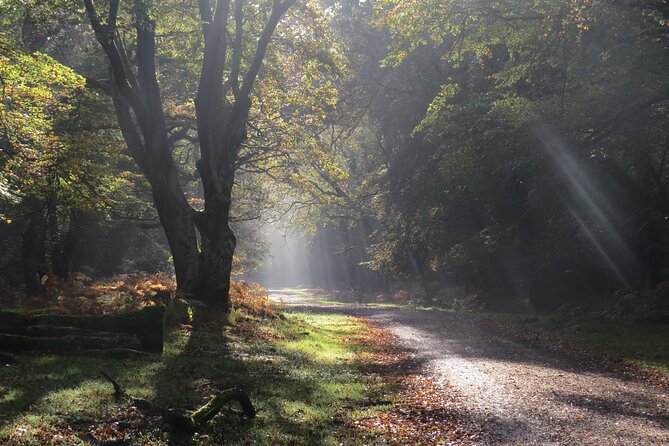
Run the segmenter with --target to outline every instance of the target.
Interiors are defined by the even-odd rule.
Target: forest
[[[669,1],[655,0],[0,0],[0,366],[0,443],[10,445],[356,445],[669,444],[669,323]]]

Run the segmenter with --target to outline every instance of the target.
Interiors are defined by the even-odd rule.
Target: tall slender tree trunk
[[[64,238],[54,244],[51,253],[51,268],[55,274],[62,278],[67,279],[74,269],[74,262],[79,234],[81,227],[80,223],[81,213],[71,209],[69,214],[68,227]]]
[[[45,236],[45,220],[43,206],[32,212],[28,219],[28,225],[22,236],[22,263],[23,267],[24,283],[29,294],[34,295],[41,294],[43,290],[41,279],[42,275],[46,273],[44,244]]]

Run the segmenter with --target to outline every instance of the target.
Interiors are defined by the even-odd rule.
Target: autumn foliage
[[[358,321],[368,326],[363,335],[350,341],[354,343],[375,345],[376,349],[366,362],[371,365],[368,372],[381,375],[397,392],[392,396],[392,407],[386,410],[379,411],[370,416],[351,421],[351,427],[363,435],[374,435],[382,437],[388,445],[398,446],[411,445],[435,446],[440,445],[469,445],[486,436],[485,429],[468,415],[458,394],[425,373],[420,364],[402,347],[391,333],[363,319]]]
[[[19,305],[35,308],[49,308],[50,311],[68,314],[80,314],[101,315],[141,309],[145,307],[163,304],[167,305],[179,298],[173,277],[165,273],[148,274],[137,273],[118,275],[106,279],[96,280],[82,273],[74,273],[66,280],[50,273],[43,277],[44,295],[36,297],[25,297],[19,300]],[[276,309],[270,301],[266,290],[259,284],[242,280],[231,282],[231,301],[234,308],[255,316],[266,317],[275,313]]]
[[[276,308],[268,298],[267,290],[257,283],[241,280],[232,280],[230,290],[230,297],[233,308],[242,309],[251,314],[264,317],[276,314]]]

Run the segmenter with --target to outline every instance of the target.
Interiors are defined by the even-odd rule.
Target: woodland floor
[[[319,314],[344,314],[362,318],[390,331],[413,356],[415,362],[419,364],[423,379],[432,380],[453,404],[457,404],[457,415],[474,432],[479,425],[479,433],[469,439],[470,444],[495,445],[669,445],[669,395],[661,383],[652,384],[648,379],[626,375],[584,355],[566,354],[514,336],[476,318],[446,311],[426,311],[368,305],[344,304],[325,301],[303,292],[274,292],[270,297],[283,303],[289,310]]]
[[[669,399],[666,374],[660,370],[655,376],[587,352],[525,330],[508,320],[437,310],[421,310],[393,305],[367,305],[333,302],[315,291],[278,290],[269,294],[281,311],[270,305],[263,290],[237,283],[241,293],[227,322],[215,314],[199,324],[170,326],[163,356],[140,360],[104,360],[73,356],[19,354],[16,363],[0,368],[0,444],[11,446],[73,445],[136,446],[290,445],[295,446],[360,446],[571,445],[669,445]],[[114,400],[112,386],[100,375],[99,366],[111,374],[132,396],[148,398],[163,407],[192,411],[218,390],[238,385],[249,393],[259,411],[256,420],[245,420],[232,409],[226,409],[193,437],[180,437],[169,432],[158,415],[145,414],[131,403]],[[594,346],[599,340],[591,334],[602,332],[578,320],[578,334],[587,331]],[[645,344],[665,340],[661,332]],[[661,356],[656,361],[662,371],[667,362]]]
[[[116,360],[28,353],[18,354],[14,364],[0,366],[0,445],[5,446],[199,446],[232,445],[349,446],[465,445],[484,438],[485,430],[479,421],[467,416],[458,397],[424,372],[419,361],[407,352],[390,333],[367,320],[350,315],[290,308],[284,313],[276,311],[266,299],[248,291],[227,320],[215,314],[208,314],[203,322],[169,327],[164,354],[152,358]],[[231,407],[224,410],[192,437],[170,432],[157,413],[146,413],[131,401],[115,399],[111,384],[100,374],[100,368],[110,373],[131,396],[148,399],[164,408],[191,411],[200,406],[218,390],[238,386],[249,394],[258,411],[255,420],[246,420]]]

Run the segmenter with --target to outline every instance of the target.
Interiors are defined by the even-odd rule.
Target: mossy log
[[[71,335],[79,336],[106,337],[118,338],[125,337],[136,340],[138,340],[137,336],[130,334],[98,331],[73,327],[46,325],[34,325],[27,328],[27,334],[32,336],[51,337],[59,337]]]
[[[54,315],[46,314],[30,317],[30,326],[40,325],[45,326],[52,326],[69,327],[87,330],[128,334],[136,336],[140,342],[140,350],[159,353],[163,350],[164,322],[164,316],[165,306],[148,307],[141,310],[114,315],[96,316]]]
[[[191,434],[195,432],[218,414],[226,403],[230,401],[236,401],[240,403],[242,411],[247,418],[251,419],[255,418],[256,410],[247,394],[238,388],[232,388],[220,392],[200,408],[188,415],[180,411],[170,410],[163,410],[162,413],[163,420],[175,430]]]
[[[0,310],[0,333],[17,334],[25,334],[30,323],[30,317],[16,312],[10,311]]]
[[[139,339],[124,335],[120,335],[115,337],[101,337],[69,335],[57,337],[47,337],[29,336],[0,333],[0,350],[9,351],[31,351],[36,350],[53,352],[58,353],[66,353],[94,349],[112,349],[119,348],[138,349],[142,347]]]
[[[247,418],[251,419],[255,418],[256,410],[247,394],[238,388],[232,388],[220,392],[216,395],[204,405],[189,415],[173,410],[163,411],[162,415],[165,422],[174,429],[191,434],[195,432],[218,414],[226,403],[230,401],[236,401],[240,403],[242,411]]]
[[[248,395],[238,388],[231,388],[220,392],[203,406],[191,414],[190,416],[195,426],[199,426],[203,425],[214,417],[221,410],[225,403],[232,401],[236,401],[240,403],[243,413],[250,419],[255,419],[256,411]]]

